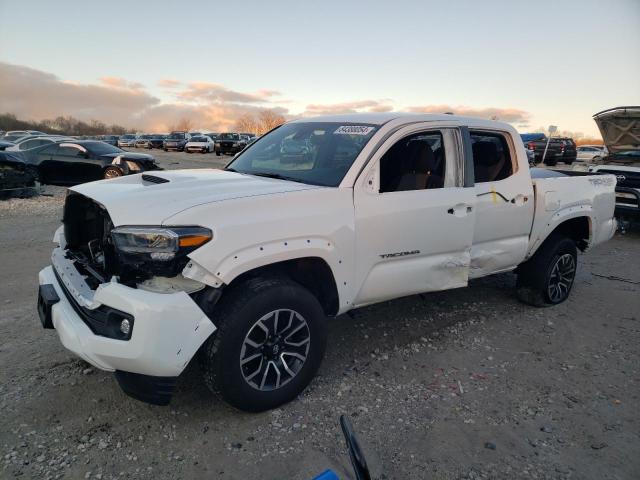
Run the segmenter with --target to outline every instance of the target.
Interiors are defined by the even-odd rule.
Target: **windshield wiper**
[[[282,180],[293,181],[299,183],[308,183],[296,178],[292,177],[283,175],[276,173],[256,172],[248,173],[248,174],[258,176]]]

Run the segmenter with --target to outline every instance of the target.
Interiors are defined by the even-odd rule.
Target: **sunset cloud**
[[[270,98],[277,96],[280,92],[264,89],[249,94],[228,89],[222,85],[205,82],[194,82],[176,93],[176,102],[162,103],[160,99],[150,94],[142,84],[113,76],[104,76],[99,79],[99,84],[84,84],[63,80],[49,73],[27,67],[0,62],[0,111],[15,114],[19,119],[38,120],[69,115],[85,121],[94,119],[144,130],[163,132],[183,118],[189,118],[199,128],[209,128],[213,130],[231,129],[238,117],[247,114],[254,114],[266,109],[273,110],[284,115],[288,115],[288,109],[269,102]],[[180,87],[180,82],[164,78],[163,84]]]
[[[162,79],[158,81],[158,86],[169,89],[176,88],[182,85],[182,82],[179,81],[174,79]]]
[[[449,112],[458,115],[473,117],[478,117],[486,119],[494,119],[511,123],[520,123],[527,124],[530,117],[529,112],[515,108],[502,108],[498,107],[476,108],[464,106],[453,106],[445,104],[435,105],[416,106],[408,107],[406,110],[413,113],[442,113]]]
[[[363,112],[387,112],[393,110],[393,106],[389,105],[387,100],[383,101],[373,100],[362,100],[358,101],[330,104],[310,104],[306,106],[304,115],[326,115],[352,113]]]
[[[202,82],[190,82],[186,88],[176,93],[176,98],[183,101],[200,103],[209,102],[232,102],[250,104],[256,104],[268,102],[273,97],[279,95],[279,92],[273,90],[263,89],[256,92],[250,93],[241,92],[229,89],[222,85],[216,83]]]
[[[120,77],[104,76],[99,79],[104,86],[112,88],[117,88],[133,90],[140,90],[144,88],[143,84],[136,82],[130,82],[123,78]]]
[[[164,132],[184,118],[189,118],[197,129],[225,130],[232,129],[238,118],[244,115],[254,115],[263,110],[272,110],[288,118],[346,113],[371,112],[388,112],[395,109],[394,102],[389,98],[359,100],[336,103],[311,103],[296,111],[289,111],[296,102],[281,96],[279,91],[265,88],[247,92],[235,90],[218,83],[200,81],[185,83],[169,78],[158,80],[157,85],[166,89],[168,97],[163,101],[149,92],[143,84],[115,76],[102,76],[96,84],[85,84],[59,78],[55,75],[28,67],[0,62],[0,113],[12,113],[25,120],[39,120],[69,115],[85,121],[98,120],[110,124],[117,124],[146,131]],[[498,107],[477,108],[473,107],[429,104],[421,106],[410,106],[404,110],[417,113],[436,113],[451,112],[462,115],[485,118],[494,118],[522,126],[530,124],[530,114],[522,109]]]
[[[20,118],[39,120],[46,118],[54,118],[61,115],[69,115],[86,120],[96,119],[109,123],[132,125],[136,123],[140,113],[159,104],[160,100],[141,89],[133,88],[131,84],[120,82],[109,76],[98,85],[73,83],[63,81],[54,75],[27,67],[0,62],[0,111],[13,113]]]

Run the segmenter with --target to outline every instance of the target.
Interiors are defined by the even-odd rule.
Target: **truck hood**
[[[630,106],[628,107],[618,107],[610,109],[597,113],[593,117],[601,133],[604,142],[610,153],[614,153],[633,150],[635,151],[640,150],[640,106]]]
[[[216,169],[195,169],[191,170],[156,171],[149,173],[124,176],[116,179],[96,181],[75,186],[70,189],[89,198],[104,206],[108,211],[114,226],[129,225],[161,225],[164,220],[182,211],[200,205],[246,197],[268,195],[312,189],[323,188],[318,186],[248,175]]]

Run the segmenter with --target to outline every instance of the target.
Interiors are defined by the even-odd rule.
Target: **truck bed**
[[[587,216],[589,220],[589,247],[603,242],[609,239],[615,231],[617,222],[613,219],[615,203],[615,191],[616,179],[614,175],[596,175],[585,172],[560,172],[548,171],[547,175],[532,173],[535,201],[534,215],[527,258],[533,254],[556,225],[568,219]]]

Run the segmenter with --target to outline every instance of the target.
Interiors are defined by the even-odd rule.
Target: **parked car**
[[[154,137],[154,135],[149,134],[146,134],[139,136],[135,143],[135,147],[138,148],[144,148],[149,149],[150,147],[150,142]]]
[[[198,351],[206,384],[237,408],[253,412],[273,408],[297,397],[314,376],[322,360],[327,338],[327,316],[336,316],[359,307],[409,295],[466,286],[470,279],[514,270],[517,274],[516,292],[522,301],[537,306],[555,305],[568,299],[575,277],[578,251],[608,240],[614,233],[614,175],[532,178],[523,146],[514,127],[504,123],[446,115],[413,115],[388,113],[340,115],[296,120],[277,127],[239,155],[224,170],[168,171],[75,186],[65,199],[63,225],[55,232],[52,264],[39,272],[39,313],[44,328],[55,328],[64,346],[98,368],[112,371],[126,394],[151,403],[168,404],[178,377]],[[283,160],[282,143],[289,138],[312,149],[293,163]]]
[[[617,177],[616,194],[616,215],[624,217],[640,218],[640,106],[631,106],[627,107],[617,107],[597,113],[593,117],[600,131],[609,154],[597,161],[597,165],[590,166],[589,171],[602,174],[613,174]]]
[[[163,148],[165,152],[170,150],[183,151],[186,143],[190,140],[191,136],[188,132],[180,131],[176,131],[170,133],[168,137],[163,141]]]
[[[209,133],[205,133],[204,136],[208,136],[210,138],[215,142],[219,134],[218,133],[210,132]]]
[[[604,158],[607,154],[606,148],[602,145],[581,145],[576,148],[577,155],[576,160],[578,161],[591,162],[595,161],[596,162]]]
[[[8,152],[2,151],[0,154],[0,199],[10,198],[15,197],[30,196],[36,193],[36,188],[37,172],[35,168],[25,162],[20,152]]]
[[[228,155],[233,155],[240,152],[244,149],[246,145],[246,141],[242,140],[238,133],[230,133],[228,132],[219,134],[215,142],[215,150],[217,157],[223,154]]]
[[[60,185],[71,185],[101,179],[110,179],[133,173],[137,173],[160,169],[151,155],[128,152],[101,141],[87,140],[80,141],[66,141],[42,146],[19,152],[23,156],[25,163],[36,166],[40,183]]]
[[[547,136],[542,133],[536,133],[532,134],[520,134],[526,149],[534,152],[535,164],[541,163],[544,155],[544,163],[549,166],[555,166],[558,161],[562,160],[563,154],[562,144],[552,137],[547,146]]]
[[[576,151],[576,145],[573,139],[568,137],[553,137],[552,141],[556,141],[560,143],[561,156],[560,161],[570,166],[576,159],[577,154]]]
[[[66,140],[73,140],[68,137],[58,136],[28,136],[18,140],[16,142],[13,146],[6,148],[7,151],[16,151],[27,150],[41,146],[59,142]]]
[[[215,143],[210,137],[206,136],[195,136],[190,139],[185,145],[184,150],[188,153],[198,152],[203,153],[212,153],[215,149]]]
[[[6,137],[12,137],[15,139],[23,137],[29,135],[47,135],[46,133],[38,131],[32,130],[17,130],[13,131],[7,131],[4,135],[3,139],[9,141]]]
[[[163,148],[164,142],[167,136],[162,134],[153,134],[147,143],[147,148],[150,149],[156,148],[161,149]]]
[[[127,134],[120,136],[117,143],[117,147],[135,147],[136,142],[138,138],[137,135],[133,134]]]
[[[10,141],[4,141],[4,140],[0,138],[0,151],[3,151],[8,148],[14,145],[16,144]]]
[[[113,146],[118,146],[118,144],[119,136],[115,135],[104,135],[100,140]]]

